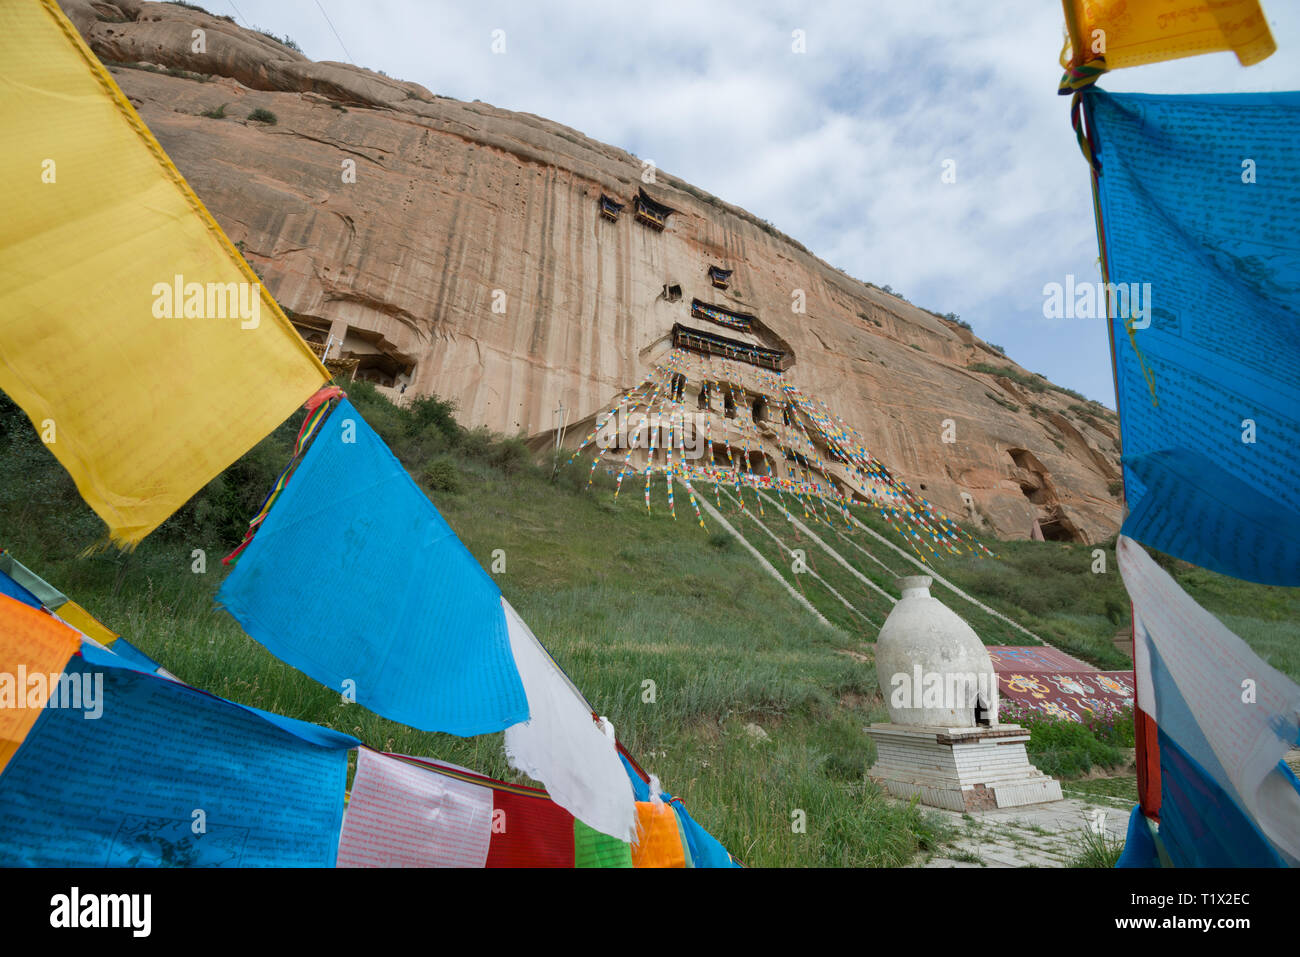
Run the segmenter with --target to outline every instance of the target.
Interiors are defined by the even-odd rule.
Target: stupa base
[[[864,730],[876,744],[878,757],[871,773],[893,796],[905,799],[918,797],[922,804],[957,811],[989,810],[1062,800],[1060,784],[1031,765],[1025,746],[1031,735],[1018,725],[970,728],[943,728],[877,723]]]

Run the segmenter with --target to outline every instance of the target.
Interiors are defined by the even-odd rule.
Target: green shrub
[[[270,111],[259,107],[248,114],[248,119],[257,122],[274,125],[278,122],[276,115]]]
[[[497,441],[488,456],[488,463],[501,471],[507,476],[514,475],[529,468],[532,464],[532,455],[523,439],[519,437],[509,437]]]
[[[408,435],[415,436],[426,433],[431,429],[436,430],[448,440],[448,444],[455,444],[460,438],[464,431],[455,418],[456,406],[454,401],[442,399],[435,394],[417,397],[407,408],[409,416],[406,431]]]
[[[446,458],[432,460],[425,468],[423,474],[424,481],[430,490],[454,494],[461,491],[461,482],[460,473],[454,462]]]
[[[468,457],[473,458],[486,459],[491,453],[494,444],[494,438],[490,430],[483,426],[479,426],[462,434],[458,444],[461,452]]]
[[[223,104],[216,108],[204,111],[201,115],[207,118],[218,119],[225,118],[226,114],[225,108],[227,104]]]
[[[1086,775],[1093,767],[1112,768],[1121,766],[1127,761],[1123,749],[1133,747],[1134,740],[1132,709],[1118,710],[1110,715],[1090,716],[1082,722],[1051,718],[1039,711],[1020,706],[1013,702],[1003,702],[999,710],[999,721],[1023,725],[1031,735],[1027,750],[1033,763],[1046,774],[1064,779]]]
[[[1000,366],[982,362],[972,363],[968,368],[973,371],[1007,378],[1034,392],[1042,393],[1048,390],[1050,384],[1041,377],[1035,374],[1022,372],[1010,366]]]

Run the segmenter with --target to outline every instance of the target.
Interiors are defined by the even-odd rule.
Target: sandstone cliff
[[[694,297],[757,317],[769,337],[793,354],[787,374],[803,391],[817,396],[868,438],[871,450],[916,490],[950,514],[985,523],[1004,537],[1027,537],[1038,527],[1051,537],[1097,542],[1120,524],[1118,430],[1113,414],[1037,379],[972,335],[969,331],[834,269],[764,222],[662,171],[647,185],[638,158],[543,118],[438,96],[426,89],[341,63],[311,61],[275,40],[192,8],[163,3],[62,1],[65,10],[214,215],[308,338],[358,357],[361,374],[414,395],[434,391],[457,402],[464,422],[536,437],[554,428],[561,401],[579,429],[618,394],[643,380]],[[674,210],[662,232],[636,222],[629,204],[614,223],[598,214],[602,192],[628,205],[641,188]],[[728,290],[714,289],[705,273],[711,263],[733,271]],[[274,113],[275,124],[247,119],[256,108]],[[194,52],[193,30],[205,30],[205,52]],[[681,301],[664,296],[665,284],[681,285]],[[943,442],[944,421],[955,424],[955,442]],[[791,310],[798,289],[806,300],[806,313]]]

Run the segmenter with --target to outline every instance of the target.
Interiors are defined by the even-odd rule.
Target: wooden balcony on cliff
[[[677,211],[650,198],[642,188],[634,201],[635,217],[639,221],[661,232],[666,226],[666,222],[669,215]]]
[[[616,222],[619,214],[624,207],[624,204],[617,202],[607,195],[602,193],[599,200],[599,207],[601,216],[606,219],[612,222]]]
[[[705,319],[723,326],[745,332],[751,332],[755,320],[754,316],[737,312],[714,305],[707,304],[697,299],[693,299],[691,307],[691,317]]]
[[[742,362],[780,372],[788,366],[788,353],[761,347],[701,330],[690,328],[677,323],[672,328],[672,341],[674,347]]]
[[[715,265],[710,265],[708,269],[708,276],[714,287],[723,290],[727,289],[733,270],[725,270]]]

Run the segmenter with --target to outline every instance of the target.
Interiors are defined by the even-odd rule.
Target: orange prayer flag
[[[47,614],[0,594],[0,774],[39,717],[48,697],[51,674],[56,682],[70,657],[81,646],[78,633]],[[39,686],[27,679],[41,675]]]
[[[676,815],[668,803],[636,802],[639,839],[631,848],[633,868],[687,868],[687,862]]]

